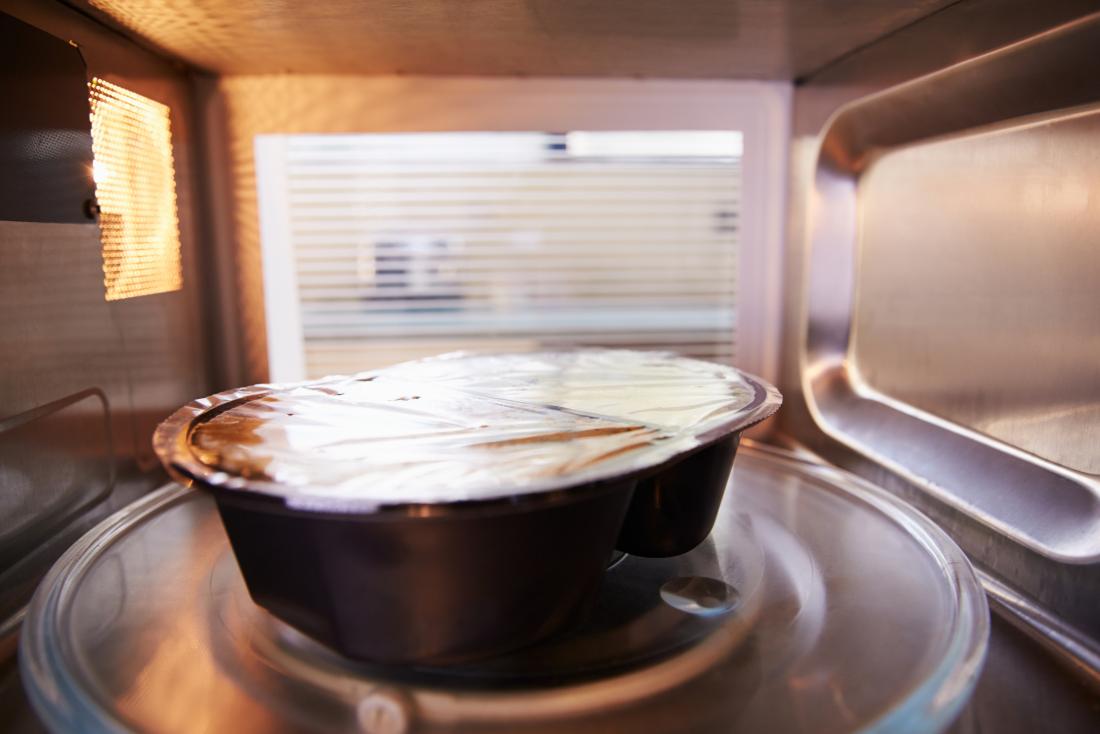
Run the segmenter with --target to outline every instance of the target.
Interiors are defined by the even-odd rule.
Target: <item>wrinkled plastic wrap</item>
[[[765,418],[777,409],[782,398],[773,388],[732,368],[657,352],[590,350],[574,352],[481,356],[460,354],[401,364],[378,371],[287,386],[258,385],[193,402],[163,424],[155,437],[157,451],[169,466],[210,486],[264,493],[281,497],[289,508],[320,511],[371,512],[383,506],[499,499],[643,473]]]

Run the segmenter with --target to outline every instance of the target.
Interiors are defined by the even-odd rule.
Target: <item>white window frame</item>
[[[362,120],[338,120],[323,129],[299,130],[287,134],[339,132],[401,132],[550,131],[737,130],[743,134],[741,225],[738,270],[737,366],[773,382],[777,379],[781,320],[781,269],[784,234],[785,188],[792,88],[787,82],[719,81],[422,78],[407,93],[387,80],[378,80],[377,109],[385,114],[364,114]],[[263,273],[269,370],[272,381],[297,381],[305,378],[304,342],[290,238],[282,133],[256,135],[254,146]]]

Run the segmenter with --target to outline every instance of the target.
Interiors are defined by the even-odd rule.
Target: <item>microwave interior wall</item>
[[[84,194],[58,203],[65,214],[0,222],[0,349],[0,498],[11,521],[0,533],[0,651],[4,658],[0,711],[14,711],[20,692],[14,659],[20,614],[41,575],[74,539],[98,521],[164,481],[148,441],[160,419],[193,397],[269,377],[254,138],[263,134],[409,131],[730,128],[746,131],[745,228],[742,353],[750,368],[778,382],[787,399],[783,413],[756,437],[822,457],[900,494],[947,529],[982,572],[996,613],[988,668],[958,731],[1041,731],[1055,719],[1061,732],[1095,727],[1099,628],[1093,606],[1100,583],[1095,526],[1100,348],[1095,327],[1100,287],[1095,109],[1100,97],[1089,62],[1100,39],[1090,3],[963,2],[884,7],[859,2],[832,22],[820,3],[779,3],[786,18],[767,17],[762,31],[731,54],[722,36],[762,15],[722,15],[699,43],[699,27],[645,32],[549,62],[515,47],[427,60],[393,44],[387,54],[329,55],[290,42],[281,56],[248,31],[248,3],[221,25],[200,14],[189,36],[124,9],[141,4],[3,2],[0,10],[42,34],[42,47],[85,66],[83,72],[168,106],[183,280],[180,289],[117,300],[105,300],[99,226],[85,214]],[[562,11],[543,21],[582,51],[595,35],[616,33],[610,20]],[[8,55],[4,74],[56,85],[55,69]],[[875,432],[913,439],[903,447],[866,437]],[[268,22],[293,42],[285,11]],[[996,495],[1000,475],[1023,498]],[[25,717],[1,725],[34,727]]]
[[[6,39],[15,24],[31,48],[4,44],[5,83],[36,85],[49,109],[75,105],[81,113],[60,121],[42,120],[43,131],[6,128],[5,169],[14,160],[50,175],[50,160],[77,156],[89,186],[67,188],[48,211],[11,214],[25,221],[1,221],[3,252],[0,266],[3,364],[0,385],[0,462],[3,469],[4,524],[0,536],[0,605],[8,654],[20,612],[48,564],[95,522],[163,482],[149,440],[153,428],[174,407],[206,391],[211,383],[205,340],[200,243],[198,148],[188,76],[177,66],[59,5],[26,5],[17,19],[4,15]],[[87,77],[103,79],[166,105],[170,115],[183,287],[177,290],[118,300],[106,300],[99,225],[85,212],[91,191]],[[5,181],[6,192],[31,185],[14,175]],[[6,105],[5,126],[10,126],[17,110]],[[69,38],[79,38],[79,51],[65,42]]]

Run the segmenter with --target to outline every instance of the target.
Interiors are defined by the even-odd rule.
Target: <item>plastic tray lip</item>
[[[315,508],[291,505],[278,482],[245,478],[227,473],[200,461],[191,450],[189,437],[196,425],[238,405],[278,392],[304,386],[317,387],[350,379],[342,375],[292,383],[271,384],[267,383],[232,389],[194,400],[180,408],[158,426],[153,437],[153,448],[174,480],[188,486],[194,485],[213,492],[218,498],[265,505],[271,510],[312,517],[350,517],[373,516],[428,517],[465,511],[498,508],[516,509],[579,500],[596,492],[618,490],[627,482],[633,482],[654,475],[723,440],[737,437],[742,432],[774,415],[784,400],[778,389],[757,376],[733,368],[753,389],[753,396],[749,403],[728,419],[696,436],[697,445],[672,457],[629,471],[610,469],[598,471],[578,482],[550,483],[544,488],[534,488],[512,493],[501,491],[480,498],[439,501],[417,501],[379,502],[366,506],[345,507],[321,501]],[[365,371],[350,378],[365,379],[378,373]]]

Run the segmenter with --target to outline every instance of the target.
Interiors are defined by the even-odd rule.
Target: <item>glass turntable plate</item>
[[[28,612],[21,643],[24,678],[36,709],[53,731],[301,731],[394,734],[429,732],[767,732],[940,731],[949,724],[972,690],[984,659],[989,617],[980,585],[961,551],[933,524],[881,491],[846,474],[771,449],[744,447],[711,538],[692,552],[672,559],[615,558],[589,620],[570,632],[510,656],[449,668],[385,668],[348,661],[279,622],[250,602],[210,497],[195,491],[167,486],[110,518],[72,547],[45,579]]]

